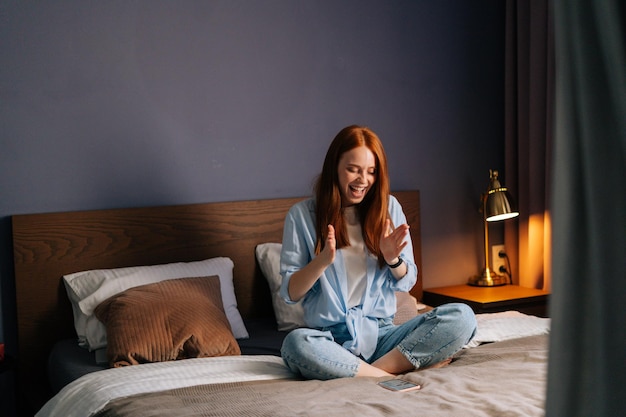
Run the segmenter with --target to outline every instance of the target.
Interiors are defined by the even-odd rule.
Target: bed
[[[381,389],[376,378],[304,381],[289,372],[279,356],[280,343],[287,332],[298,325],[298,310],[283,312],[276,298],[276,256],[280,249],[283,221],[289,207],[303,198],[276,199],[58,213],[19,215],[12,217],[18,324],[18,399],[26,415],[51,416],[88,416],[287,415],[406,415],[417,411],[424,415],[543,416],[549,319],[513,316],[481,317],[478,337],[445,368],[420,370],[399,377],[421,385],[418,391],[399,393]],[[410,225],[416,263],[421,266],[419,190],[395,192]],[[192,325],[189,314],[211,318],[211,326],[181,344],[176,326],[170,326],[171,305],[188,304],[184,325]],[[419,314],[417,301],[422,299],[421,279],[407,296],[399,294],[397,321]],[[116,329],[118,319],[138,310],[143,308],[141,317],[161,317],[167,324],[150,323],[133,328]],[[138,346],[122,346],[120,356],[102,356],[108,347],[138,339]],[[160,328],[169,328],[162,345],[144,347],[146,338],[160,339]],[[497,336],[506,327],[509,335]],[[494,332],[486,331],[495,322]]]

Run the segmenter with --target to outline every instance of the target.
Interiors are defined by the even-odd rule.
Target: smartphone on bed
[[[410,382],[405,380],[399,379],[392,379],[378,382],[378,384],[384,388],[394,391],[403,392],[418,390],[421,388],[421,385]]]

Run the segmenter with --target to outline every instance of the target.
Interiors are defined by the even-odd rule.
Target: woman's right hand
[[[328,225],[327,234],[325,241],[324,247],[320,253],[314,258],[308,264],[298,271],[294,272],[290,280],[288,290],[291,301],[298,301],[312,288],[315,283],[324,272],[334,261],[336,253],[336,247],[335,230],[332,225]]]
[[[336,246],[335,231],[334,226],[328,224],[327,229],[327,236],[325,242],[324,247],[319,256],[323,257],[323,258],[327,265],[333,264],[335,258],[336,252]]]

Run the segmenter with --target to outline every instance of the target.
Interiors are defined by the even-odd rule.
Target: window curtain
[[[504,240],[510,260],[513,282],[521,286],[551,291],[551,225],[548,203],[550,199],[551,158],[553,139],[554,89],[554,42],[552,10],[547,0],[507,0],[506,6],[505,97],[505,175],[503,183],[509,188],[517,202],[520,214],[517,219],[504,222]]]
[[[553,291],[550,302],[551,328],[546,417],[626,416],[626,203],[626,3],[622,0],[554,0],[557,75],[556,92],[554,167],[552,212],[553,234]]]

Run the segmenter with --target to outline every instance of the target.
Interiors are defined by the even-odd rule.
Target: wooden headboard
[[[43,214],[16,215],[12,217],[18,329],[18,399],[39,408],[49,397],[46,372],[47,357],[53,345],[59,340],[76,337],[71,307],[62,280],[63,275],[79,271],[200,260],[220,256],[230,257],[234,263],[234,286],[240,312],[244,318],[273,316],[273,310],[268,286],[255,260],[255,246],[260,243],[281,241],[284,218],[289,208],[302,198],[278,199],[213,203],[158,207],[119,209]],[[421,267],[419,191],[404,191],[394,193],[402,205],[409,224],[417,265]],[[421,278],[411,292],[420,301],[422,296]]]

